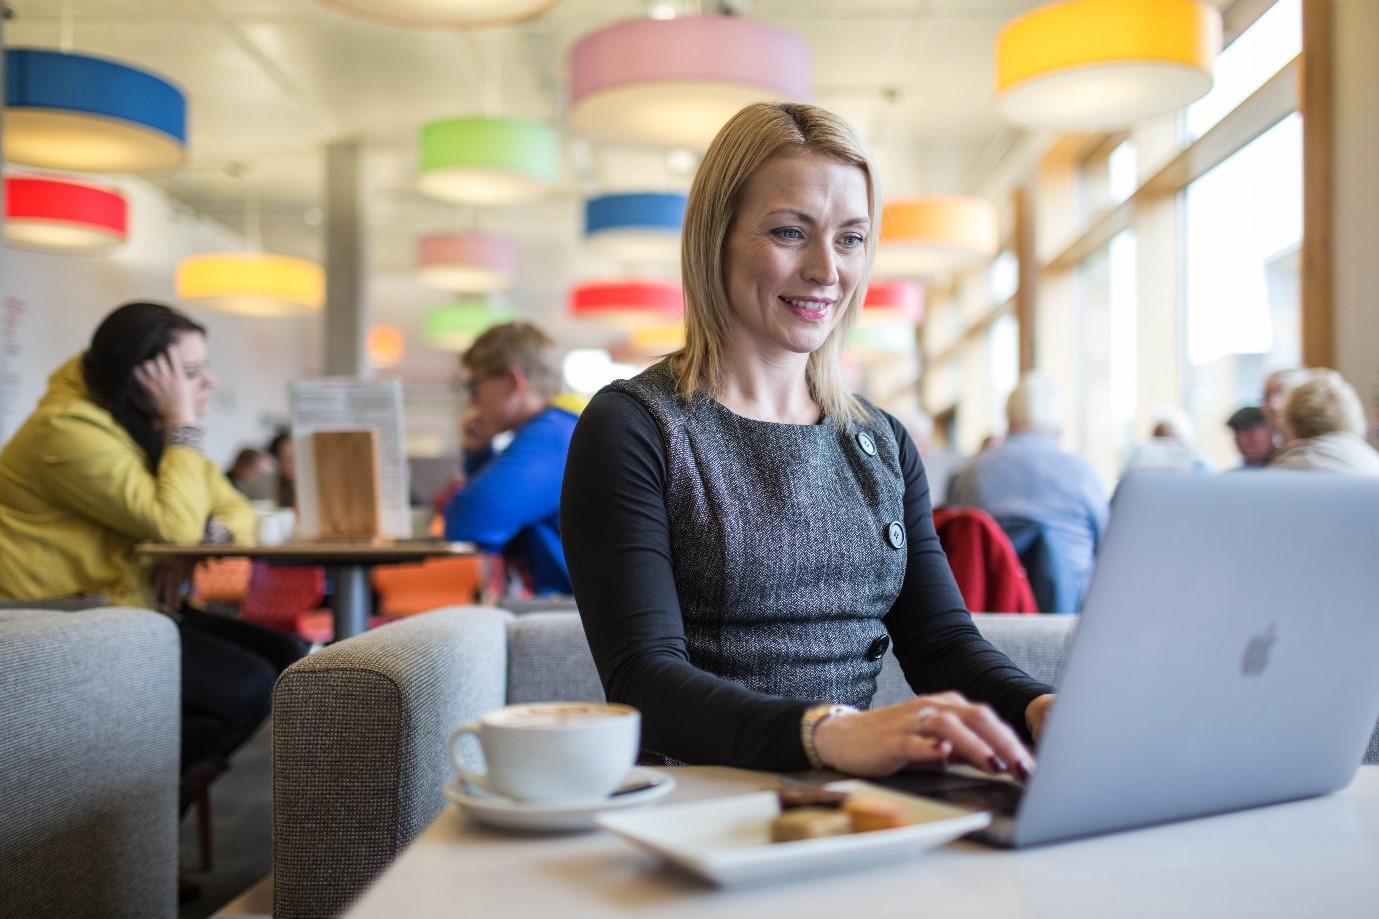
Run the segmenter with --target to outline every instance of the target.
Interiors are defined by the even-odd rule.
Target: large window
[[[1136,244],[1133,231],[1125,230],[1113,237],[1110,243],[1087,258],[1078,268],[1079,332],[1080,341],[1076,393],[1071,403],[1077,414],[1077,448],[1088,456],[1106,481],[1115,481],[1133,450],[1138,390],[1137,293]]]
[[[1279,0],[1218,56],[1213,68],[1213,88],[1205,97],[1188,107],[1184,121],[1184,129],[1189,141],[1199,138],[1301,52],[1301,0]]]
[[[1203,446],[1218,464],[1228,464],[1233,456],[1223,422],[1241,404],[1257,404],[1264,375],[1270,370],[1300,363],[1299,250],[1302,232],[1302,135],[1300,115],[1293,114],[1185,189],[1187,406],[1196,421]]]

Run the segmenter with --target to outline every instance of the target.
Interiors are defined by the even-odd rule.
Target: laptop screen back
[[[1274,471],[1213,476],[1146,473],[1129,477],[1121,484],[1054,707],[1039,748],[1039,770],[1027,787],[1015,824],[1013,842],[1022,845],[1174,820],[1331,792],[1348,784],[1359,764],[1379,710],[1379,479]]]

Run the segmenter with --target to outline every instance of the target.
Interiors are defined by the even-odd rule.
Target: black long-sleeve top
[[[643,748],[681,761],[784,771],[807,767],[800,739],[800,718],[807,707],[825,700],[784,698],[762,693],[698,668],[690,661],[672,562],[665,443],[652,413],[635,397],[607,389],[590,401],[573,434],[562,493],[561,530],[572,583],[590,646],[609,700],[630,704],[643,712]],[[987,702],[1026,738],[1025,710],[1031,700],[1051,688],[1030,678],[981,636],[969,616],[934,531],[924,469],[915,446],[898,421],[885,414],[896,439],[903,483],[907,558],[899,596],[882,620],[910,686],[919,694],[956,689],[971,698]],[[704,571],[704,577],[720,577],[722,572]]]

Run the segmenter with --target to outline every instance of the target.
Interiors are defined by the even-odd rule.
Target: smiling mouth
[[[782,296],[778,298],[796,315],[807,320],[816,321],[825,318],[832,303],[832,300],[817,298],[795,298]]]

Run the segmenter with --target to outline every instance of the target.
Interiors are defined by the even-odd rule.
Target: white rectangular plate
[[[827,785],[831,790],[868,793],[904,801],[912,810],[915,824],[894,829],[771,844],[769,837],[769,822],[781,812],[775,792],[765,792],[657,808],[643,812],[598,815],[596,822],[599,826],[712,883],[728,885],[861,865],[913,855],[989,825],[989,812],[973,812],[891,791],[862,781],[848,780]]]

